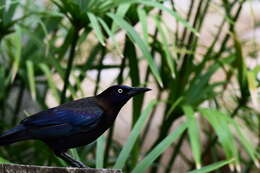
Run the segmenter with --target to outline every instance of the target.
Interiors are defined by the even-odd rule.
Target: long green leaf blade
[[[186,122],[182,124],[181,124],[177,129],[164,139],[149,153],[148,154],[133,170],[132,173],[138,173],[145,172],[146,169],[152,164],[154,160],[170,146],[184,131],[187,127],[187,123]]]
[[[122,18],[112,13],[109,13],[108,16],[112,18],[118,25],[126,31],[128,35],[138,46],[141,49],[144,56],[147,59],[148,63],[149,66],[153,74],[158,82],[160,86],[163,86],[161,77],[160,76],[159,71],[150,53],[148,48],[147,43],[144,42],[139,35],[130,24],[129,24]]]
[[[70,148],[70,152],[73,158],[75,158],[75,159],[80,161],[80,158],[78,152],[75,148],[71,149]]]
[[[101,136],[97,139],[96,159],[96,168],[103,168],[104,166],[103,167],[104,163],[104,156],[105,142],[105,138],[103,135]]]
[[[197,169],[201,168],[201,150],[200,146],[201,146],[200,142],[199,133],[199,129],[195,116],[194,112],[191,106],[183,106],[183,109],[185,114],[187,118],[188,129],[189,139],[190,139],[193,156],[195,160],[196,166]]]
[[[237,135],[236,135],[239,140],[242,144],[245,149],[258,168],[260,167],[259,162],[256,155],[257,155],[256,151],[253,146],[251,142],[250,144],[250,139],[247,138],[241,130],[241,126],[233,119],[228,116],[225,116],[226,119],[227,117],[227,121],[231,123],[236,130]]]
[[[225,165],[230,163],[234,161],[234,159],[228,159],[230,160],[220,161],[212,164],[199,169],[197,170],[187,172],[189,173],[206,173],[219,169],[221,167],[225,166]]]
[[[147,43],[148,41],[148,30],[147,26],[148,26],[147,20],[147,16],[145,10],[142,8],[138,8],[137,10],[139,19],[142,27],[142,31],[144,36],[144,39]]]
[[[104,38],[103,33],[102,34],[101,28],[96,17],[95,16],[95,15],[89,12],[87,14],[90,20],[91,24],[91,26],[94,30],[97,37],[97,38],[102,45],[105,46]]]
[[[129,157],[129,155],[133,147],[145,124],[145,122],[149,116],[152,110],[156,103],[155,99],[154,101],[153,99],[147,106],[136,123],[129,136],[127,141],[119,155],[116,162],[114,166],[115,169],[121,169],[124,167],[125,163]]]
[[[161,45],[162,43],[164,51],[166,55],[167,56],[165,56],[167,64],[170,70],[171,74],[173,78],[175,77],[175,73],[174,68],[173,58],[170,53],[168,40],[166,39],[166,35],[160,23],[161,23],[157,17],[155,17],[155,20],[156,26],[158,29],[160,37],[162,40]]]
[[[213,127],[216,133],[226,155],[228,159],[235,158],[235,160],[237,163],[237,165],[239,160],[238,156],[238,153],[234,139],[228,124],[227,119],[225,114],[214,109],[210,109],[204,108],[199,110],[202,114],[208,121]]]
[[[125,4],[121,4],[117,9],[116,13],[114,13],[118,16],[122,17],[123,18],[127,12],[130,7],[131,4],[127,3],[123,3]],[[115,21],[113,21],[112,26],[112,32],[115,32],[117,29]]]
[[[31,95],[34,101],[36,98],[36,87],[35,82],[34,71],[34,67],[32,61],[28,60],[26,62],[27,72],[27,74],[29,85],[30,90],[31,94]]]
[[[123,57],[121,50],[120,52],[120,47],[118,43],[115,39],[113,32],[110,30],[108,26],[102,18],[98,18],[98,22],[99,21],[101,25],[109,36],[109,38],[110,36],[112,40],[114,45],[115,45],[115,47],[120,56]]]
[[[20,27],[17,26],[16,28],[16,32],[8,36],[5,43],[6,43],[6,49],[8,50],[8,54],[12,60],[13,61],[12,64],[10,76],[11,82],[14,80],[19,68],[20,64],[21,55],[22,45],[21,35],[21,31]]]
[[[162,10],[167,12],[171,15],[184,26],[190,30],[191,31],[198,36],[199,36],[199,34],[196,29],[195,29],[184,19],[176,12],[171,9],[166,7],[160,3],[152,0],[136,0],[138,1],[134,1],[131,3],[138,2],[136,3],[141,3],[145,5],[150,6],[161,9]]]
[[[60,103],[60,96],[59,98],[58,88],[57,90],[56,85],[52,76],[51,72],[49,68],[46,64],[41,64],[39,65],[43,72],[44,72],[48,82],[48,84],[52,93],[52,94],[58,103],[59,101]]]
[[[1,157],[0,158],[0,164],[8,163],[12,163],[11,162]]]

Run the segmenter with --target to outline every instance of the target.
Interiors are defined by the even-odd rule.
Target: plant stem
[[[67,88],[69,84],[69,79],[73,63],[73,61],[75,57],[75,51],[77,43],[79,36],[79,30],[81,29],[74,27],[73,28],[73,32],[71,46],[70,50],[69,59],[67,64],[67,68],[65,73],[63,89],[61,94],[61,98],[60,102],[61,104],[65,102]]]
[[[19,92],[17,97],[16,106],[14,112],[14,114],[12,120],[12,125],[15,125],[17,121],[17,116],[18,118],[17,114],[18,115],[22,104],[22,100],[24,95],[25,85],[24,87],[24,83],[25,82],[21,81],[21,85],[19,89]]]
[[[101,51],[101,54],[100,59],[98,65],[98,72],[96,80],[96,85],[94,93],[94,95],[98,95],[97,94],[99,87],[100,80],[102,69],[103,62],[105,57],[106,52],[104,46]]]
[[[159,107],[155,106],[152,111],[150,116],[147,122],[147,125],[145,127],[142,138],[142,146],[143,144],[144,143],[147,136],[149,132],[150,127],[153,120],[153,118],[157,108]],[[160,100],[161,98],[162,92],[158,92],[157,97],[156,95],[156,100]]]
[[[108,135],[105,149],[104,160],[104,167],[105,169],[108,165],[109,153],[110,150],[109,150],[112,143],[113,132],[114,130],[114,126],[112,126],[109,130],[109,134]]]
[[[190,21],[192,11],[194,8],[194,0],[191,0],[188,13],[186,19],[186,21]],[[183,42],[183,44],[186,39],[187,29],[186,27],[185,27],[182,33],[182,38],[181,39]],[[179,45],[182,47],[183,45],[184,44]]]
[[[170,173],[174,164],[176,157],[177,159],[178,153],[179,152],[180,152],[181,147],[184,140],[187,134],[187,130],[186,129],[179,139],[175,147],[174,148],[173,154],[172,155],[169,161],[168,162],[165,172],[166,173]]]
[[[215,55],[214,58],[220,58],[224,51],[226,47],[226,45],[230,37],[230,33],[227,33],[221,44],[221,47],[220,48]],[[244,1],[243,1],[240,3],[235,15],[234,16],[233,18],[232,16],[232,21],[236,21],[238,18],[242,9],[242,6]],[[234,31],[235,24],[231,23],[230,22],[229,31],[232,32]],[[230,13],[230,11],[226,12],[228,11],[225,12]]]
[[[214,135],[211,139],[212,139],[207,146],[201,156],[201,158],[205,158],[205,157],[210,151],[213,146],[214,148],[214,146],[217,142],[218,137],[216,136],[218,135]],[[242,106],[243,106],[241,101],[240,103],[239,101],[239,103],[232,113],[231,116],[231,118],[234,118],[237,114],[237,113]],[[195,163],[193,163],[190,170],[196,169],[195,168]],[[243,104],[247,104],[245,103],[243,102]]]

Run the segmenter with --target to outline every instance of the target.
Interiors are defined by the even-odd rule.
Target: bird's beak
[[[132,88],[128,93],[128,95],[133,96],[146,92],[151,90],[152,89],[148,88],[134,87],[136,88]]]

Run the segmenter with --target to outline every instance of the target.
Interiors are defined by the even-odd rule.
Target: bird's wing
[[[77,133],[86,132],[92,130],[97,124],[100,120],[102,116],[103,111],[97,111],[93,114],[84,112],[61,108],[51,108],[53,109],[46,110],[29,117],[24,120],[20,123],[29,128],[31,132],[34,136],[45,137],[51,137],[66,136],[71,135]]]

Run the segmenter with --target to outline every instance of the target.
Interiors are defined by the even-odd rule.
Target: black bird
[[[151,90],[147,88],[130,87],[121,85],[116,85],[108,88],[97,96],[84,98],[70,102],[61,105],[35,114],[21,121],[19,125],[3,133],[0,137],[0,145],[6,145],[20,141],[33,139],[42,141],[45,143],[54,151],[55,155],[61,158],[74,167],[87,167],[82,163],[74,159],[66,153],[68,149],[89,144],[94,141],[108,129],[112,126],[120,110],[127,101],[132,97],[136,95]]]

